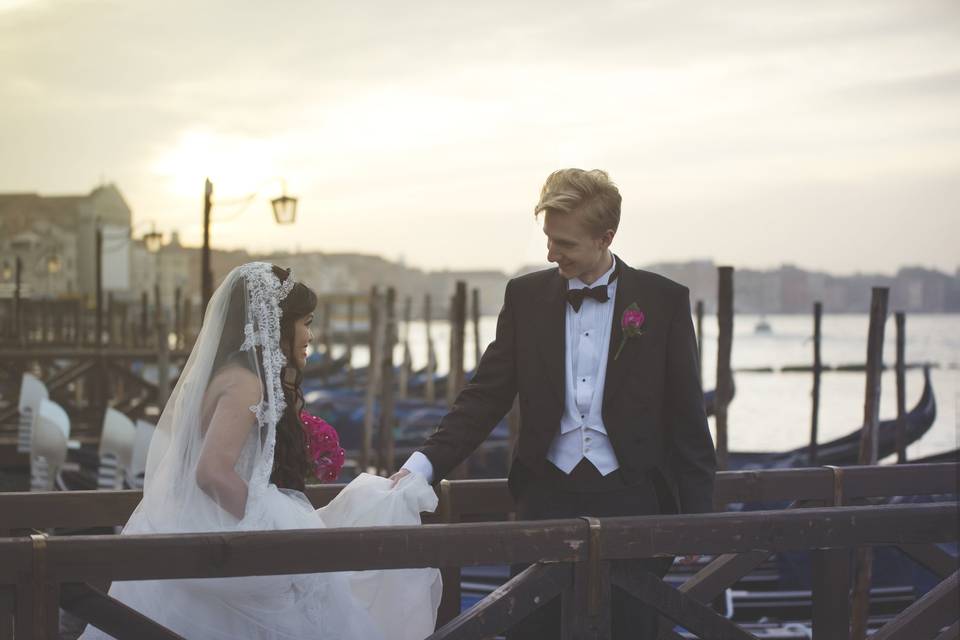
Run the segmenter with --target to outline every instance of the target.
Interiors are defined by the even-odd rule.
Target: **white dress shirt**
[[[599,286],[607,282],[608,302],[601,302],[586,296],[578,313],[569,303],[566,308],[565,395],[565,405],[559,432],[554,438],[547,452],[547,459],[567,475],[586,457],[604,477],[617,469],[619,464],[609,440],[602,416],[603,393],[608,359],[614,306],[618,280],[609,281],[616,266],[615,260],[611,268],[590,286],[575,278],[570,280],[568,286],[569,290]]]
[[[615,258],[613,265],[592,286],[608,283],[608,301],[603,303],[588,297],[584,299],[579,312],[575,312],[570,304],[566,304],[565,367],[565,408],[558,431],[548,450],[547,459],[568,475],[584,457],[588,459],[604,477],[617,469],[619,464],[607,435],[602,416],[603,392],[608,359],[617,281],[608,282],[616,266]],[[434,470],[431,461],[421,452],[415,450],[401,468],[424,476],[428,483],[432,483]],[[568,289],[589,288],[577,278],[568,281]]]

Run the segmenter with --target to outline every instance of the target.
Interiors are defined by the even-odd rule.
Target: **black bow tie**
[[[573,308],[575,312],[579,312],[585,298],[589,297],[601,302],[607,302],[609,298],[607,285],[606,284],[590,288],[569,289],[567,292],[567,300]]]
[[[609,300],[608,285],[617,278],[619,270],[615,268],[608,280],[607,284],[597,286],[590,288],[568,289],[567,294],[567,300],[577,314],[578,313],[585,298],[589,297],[599,302],[604,303]]]

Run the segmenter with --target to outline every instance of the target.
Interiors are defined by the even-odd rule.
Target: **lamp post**
[[[211,220],[213,185],[208,177],[205,182],[204,199],[203,230],[203,244],[201,258],[201,281],[202,299],[201,314],[205,315],[206,309],[212,295],[213,285],[213,275],[211,265],[210,227]],[[275,220],[279,225],[294,224],[296,217],[298,198],[286,195],[286,182],[280,177],[282,187],[282,196],[270,200]],[[244,199],[249,202],[258,195],[259,190]]]

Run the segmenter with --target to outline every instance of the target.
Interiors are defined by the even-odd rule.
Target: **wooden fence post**
[[[878,443],[879,407],[881,387],[884,328],[887,312],[889,289],[884,287],[877,287],[872,290],[867,352],[864,421],[860,442],[859,465],[876,465],[878,460]],[[866,637],[869,614],[870,593],[873,554],[869,546],[856,549],[856,561],[854,575],[854,587],[852,607],[851,636],[852,640],[862,640]]]
[[[812,618],[813,636],[816,640],[842,638],[848,637],[850,625],[850,549],[817,549],[812,551]]]
[[[716,445],[718,470],[725,470],[727,466],[728,444],[728,407],[732,394],[732,380],[731,361],[734,315],[733,267],[724,266],[718,268],[719,283],[718,300],[718,346],[715,403]]]
[[[816,466],[817,460],[818,425],[822,363],[821,358],[821,334],[822,302],[814,302],[813,362],[813,378],[812,401],[811,428],[809,452],[809,466]]]

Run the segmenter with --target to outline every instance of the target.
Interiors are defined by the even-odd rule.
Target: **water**
[[[728,411],[728,438],[731,451],[765,451],[790,449],[808,445],[811,417],[812,373],[753,373],[735,373],[736,396]],[[960,410],[960,314],[907,316],[906,358],[909,363],[927,361],[941,365],[931,372],[938,413],[930,432],[907,449],[908,458],[920,457],[958,448]],[[813,315],[780,315],[767,317],[773,333],[760,336],[753,331],[759,316],[739,315],[734,319],[733,368],[796,365],[812,364]],[[824,372],[821,381],[819,432],[821,442],[847,434],[862,424],[864,412],[865,373]],[[825,365],[865,363],[869,316],[868,315],[825,315],[822,320],[822,360]],[[704,318],[704,387],[714,388],[716,368],[717,326],[714,315]],[[409,331],[414,369],[424,367],[427,360],[424,322],[412,322]],[[895,375],[892,370],[883,374],[881,386],[881,419],[896,417]],[[449,369],[449,327],[444,323],[434,323],[432,330],[440,373]],[[906,375],[906,400],[908,410],[917,402],[924,382],[921,370],[909,370]],[[891,316],[886,325],[884,362],[895,363],[895,325]],[[483,317],[480,324],[480,343],[485,347],[495,336],[496,317]],[[468,326],[466,341],[466,367],[474,367],[473,325]],[[360,346],[354,350],[354,366],[366,366],[370,355]],[[399,346],[394,359],[399,363],[402,353]],[[342,346],[333,355],[342,354]]]

